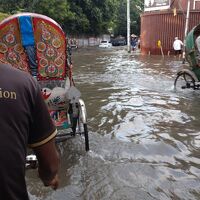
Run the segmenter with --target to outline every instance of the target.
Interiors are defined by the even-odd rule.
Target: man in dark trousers
[[[39,85],[35,79],[30,75],[12,67],[12,66],[0,63],[0,68],[0,175],[1,179],[0,184],[0,199],[5,200],[29,200],[25,180],[25,169],[27,149],[28,144],[34,151],[37,157],[39,166],[38,169],[39,176],[43,182],[45,186],[50,186],[55,190],[58,186],[58,180],[59,156],[56,148],[54,139],[56,134],[56,129],[52,122],[46,105],[42,97]]]

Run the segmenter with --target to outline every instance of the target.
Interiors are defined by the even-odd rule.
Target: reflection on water
[[[78,136],[58,146],[62,155],[60,172],[61,182],[60,188],[55,192],[48,188],[43,187],[34,170],[27,172],[28,188],[32,199],[81,200],[151,200],[156,199],[160,200],[177,199],[200,199],[199,183],[200,163],[199,155],[200,141],[200,128],[199,123],[200,111],[199,100],[200,96],[198,91],[178,93],[174,91],[173,84],[177,71],[183,67],[182,62],[173,57],[149,56],[143,56],[137,53],[128,54],[124,48],[113,47],[112,49],[80,49],[73,53],[74,68],[73,70],[76,86],[80,89],[87,108],[90,143],[90,152],[86,153],[84,149],[84,138]]]

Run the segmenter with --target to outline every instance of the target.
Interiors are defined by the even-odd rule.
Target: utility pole
[[[130,0],[127,0],[127,46],[128,50],[127,48],[129,54],[131,52],[130,43]]]
[[[186,48],[185,50],[186,46],[186,40],[188,29],[189,18],[190,10],[190,0],[188,0],[187,10],[186,19],[185,27],[184,40],[183,55],[183,63],[185,63],[185,54]]]

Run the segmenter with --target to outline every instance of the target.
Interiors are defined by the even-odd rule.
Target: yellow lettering
[[[10,93],[8,91],[4,91],[3,93],[3,97],[7,99],[8,98],[10,98]]]
[[[12,91],[8,91],[6,90],[4,91],[1,87],[0,89],[0,99],[17,99],[17,95],[16,92]]]
[[[16,99],[16,92],[12,92],[10,93],[11,95],[11,99]]]

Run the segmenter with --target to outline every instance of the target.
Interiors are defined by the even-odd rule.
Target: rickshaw
[[[32,13],[20,13],[9,17],[0,22],[0,62],[10,64],[14,67],[31,74],[37,80],[41,87],[41,91],[49,111],[49,113],[58,130],[56,137],[56,142],[62,142],[71,137],[77,135],[84,135],[85,141],[85,150],[89,151],[89,141],[87,125],[87,120],[85,103],[81,98],[81,93],[75,86],[72,76],[72,71],[71,52],[67,37],[59,24],[49,17],[40,14]],[[27,162],[35,160],[35,157],[32,155],[27,158]]]
[[[199,90],[200,88],[200,39],[200,24],[196,26],[188,33],[188,34],[186,38],[186,48],[185,46],[186,59],[189,64],[189,68],[185,69],[182,69],[178,72],[174,82],[174,86],[176,90],[190,89],[191,90]]]

